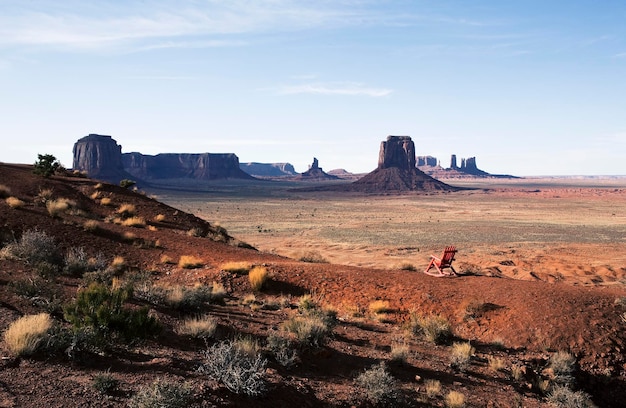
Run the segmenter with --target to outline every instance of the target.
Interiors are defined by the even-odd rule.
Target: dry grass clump
[[[7,198],[6,197],[5,202],[12,208],[17,209],[25,206],[25,202],[16,197],[11,196]]]
[[[100,191],[96,191],[89,196],[92,200],[96,200],[101,197],[101,193]]]
[[[213,337],[217,329],[217,319],[208,315],[204,315],[202,316],[189,318],[184,320],[177,328],[177,333],[181,335],[185,335],[197,338],[207,339]]]
[[[429,398],[433,398],[439,395],[442,389],[441,382],[437,380],[430,379],[425,381],[424,388],[425,388],[426,396]]]
[[[251,263],[243,261],[230,261],[232,262],[227,262],[221,265],[220,268],[222,270],[228,272],[240,274],[245,274],[249,272],[252,267]]]
[[[402,262],[399,267],[400,270],[411,271],[415,271],[417,270],[414,264],[413,264],[409,262]]]
[[[410,324],[411,330],[415,335],[422,336],[429,341],[438,344],[446,344],[452,336],[452,330],[449,322],[443,315],[435,315],[423,316],[416,314],[412,314]]]
[[[83,229],[88,232],[95,232],[99,230],[100,228],[100,224],[98,221],[94,220],[88,220],[83,223]]]
[[[160,263],[165,264],[174,264],[176,263],[170,256],[163,254],[160,258]]]
[[[547,373],[551,380],[558,384],[565,385],[571,385],[574,381],[574,374],[576,361],[575,357],[568,352],[564,351],[558,351],[550,357]]]
[[[193,237],[203,237],[204,235],[202,229],[194,227],[187,231],[187,235]]]
[[[197,311],[205,304],[215,302],[222,301],[227,294],[222,284],[214,282],[211,286],[198,284],[193,287],[187,287],[178,285],[173,287],[165,288],[150,288],[154,292],[159,292],[157,297],[163,298],[162,302],[173,308],[182,311]],[[162,301],[158,298],[157,303]]]
[[[409,345],[402,341],[398,342],[391,343],[390,357],[390,361],[393,362],[402,364],[406,363],[410,355],[410,350]]]
[[[72,200],[70,200],[65,198],[61,198],[56,200],[50,200],[46,201],[46,208],[49,214],[53,217],[58,217],[72,208],[76,207],[76,203]]]
[[[451,391],[446,395],[445,399],[445,403],[447,408],[461,408],[465,406],[465,395],[457,391]]]
[[[452,345],[450,361],[451,359],[451,365],[460,371],[465,371],[469,365],[471,358],[475,351],[474,347],[468,342],[456,342]]]
[[[45,313],[41,313],[36,315],[26,315],[11,323],[8,328],[4,333],[3,337],[6,345],[11,353],[17,356],[29,355],[33,353],[44,338],[52,326],[52,320],[49,314]]]
[[[136,209],[134,205],[132,204],[126,203],[121,205],[120,206],[116,211],[116,213],[120,216],[125,218],[134,216],[136,213]]]
[[[375,300],[369,304],[368,309],[370,313],[374,314],[387,313],[393,311],[390,307],[390,302],[386,300]]]
[[[330,315],[321,310],[317,309],[306,312],[305,314],[293,316],[282,324],[281,328],[292,336],[295,343],[303,347],[308,347],[317,348],[323,346],[332,332],[334,323],[334,318]]]
[[[187,269],[193,269],[202,267],[204,265],[204,261],[200,258],[195,256],[187,255],[182,255],[179,259],[178,265],[180,268]]]
[[[3,184],[0,184],[0,198],[8,198],[11,194],[11,189],[7,186]]]
[[[100,199],[100,204],[104,206],[108,206],[112,205],[112,199],[108,197],[104,197]]]
[[[138,239],[137,235],[131,232],[124,232],[121,237],[123,241],[128,242],[133,242]]]
[[[146,226],[146,222],[144,218],[136,216],[132,216],[121,221],[121,225],[130,227],[143,228]]]
[[[323,257],[319,252],[310,250],[312,251],[307,251],[301,254],[297,259],[303,262],[314,263],[328,263],[328,260]]]
[[[583,391],[576,391],[572,390],[566,386],[558,385],[553,387],[549,394],[547,399],[550,404],[558,408],[596,408],[596,406],[589,395]]]
[[[165,221],[166,217],[164,214],[157,214],[154,218],[155,221],[157,222],[161,222]]]
[[[488,361],[488,365],[491,370],[495,372],[502,371],[505,369],[506,365],[505,360],[501,358],[492,356],[488,356],[487,359]]]
[[[128,404],[130,408],[157,408],[161,407],[176,408],[185,408],[191,403],[193,391],[190,385],[158,380],[148,386],[144,386],[130,399]]]
[[[261,266],[256,266],[250,270],[248,276],[250,284],[253,290],[260,291],[263,287],[267,280],[268,280],[269,276],[268,272],[266,268]]]

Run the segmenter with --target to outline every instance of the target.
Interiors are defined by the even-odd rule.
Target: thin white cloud
[[[302,94],[325,95],[356,96],[383,97],[390,95],[393,91],[391,89],[383,88],[375,88],[367,87],[362,84],[356,83],[336,83],[332,84],[318,83],[305,84],[284,86],[279,89],[277,93],[284,95]]]
[[[626,58],[626,52],[623,52],[615,54],[611,57],[616,58]]]

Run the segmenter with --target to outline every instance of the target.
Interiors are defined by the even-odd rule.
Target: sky
[[[411,136],[418,155],[436,156],[444,167],[450,166],[450,156],[475,157],[479,168],[491,173],[524,176],[553,175],[626,175],[626,0],[470,0],[174,0],[82,1],[0,0],[0,162],[33,163],[39,154],[54,154],[67,168],[72,166],[72,147],[77,140],[91,133],[113,136],[124,152],[159,153],[235,153],[241,162],[288,162],[303,173],[316,157],[324,170],[343,168],[356,174],[376,169],[380,143],[389,135]]]

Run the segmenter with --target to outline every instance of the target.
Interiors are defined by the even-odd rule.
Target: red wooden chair
[[[452,265],[457,250],[455,246],[447,246],[444,251],[440,258],[431,255],[431,259],[427,269],[423,272],[429,275],[438,277],[449,276],[457,276],[456,272]],[[434,266],[438,273],[429,272]],[[452,271],[450,272],[444,270],[448,268]]]

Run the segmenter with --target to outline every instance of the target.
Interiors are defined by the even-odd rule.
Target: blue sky
[[[520,175],[625,175],[626,167],[626,1],[572,1],[318,0],[73,1],[0,0],[0,161],[33,163],[39,153],[51,153],[71,167],[73,142],[90,133],[112,135],[126,152],[235,152],[242,162],[289,162],[303,172],[316,156],[324,170],[344,168],[352,172],[367,172],[376,168],[379,144],[389,135],[409,135],[415,140],[417,154],[437,156],[446,167],[453,152],[458,158],[476,156],[479,168],[490,172]]]

